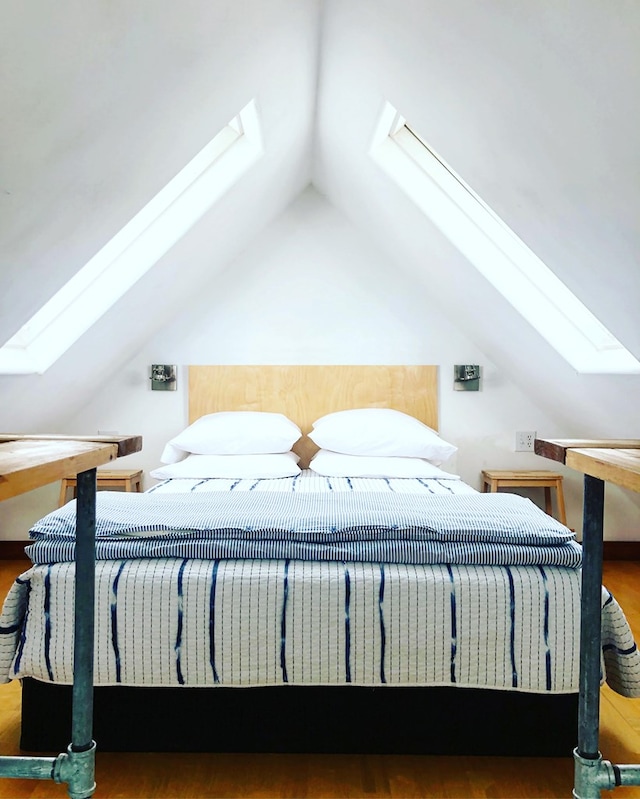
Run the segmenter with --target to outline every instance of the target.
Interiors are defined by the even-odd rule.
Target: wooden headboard
[[[189,366],[189,424],[208,413],[234,410],[280,412],[295,422],[305,434],[309,432],[314,421],[325,414],[346,409],[370,407],[388,407],[410,414],[434,429],[438,430],[438,366],[265,365],[245,366],[202,366]],[[305,468],[318,447],[305,435],[292,447],[301,458],[300,467]]]

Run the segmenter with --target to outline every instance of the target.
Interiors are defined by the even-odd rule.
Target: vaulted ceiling
[[[509,3],[493,0],[186,0],[178,4],[162,0],[65,0],[55,3],[6,3],[0,22],[0,339],[5,342],[226,124],[253,97],[259,107],[265,154],[180,242],[43,376],[0,377],[6,426],[50,428],[93,395],[103,378],[177,314],[311,184],[401,272],[534,399],[569,424],[577,422],[597,434],[630,435],[636,419],[640,377],[577,376],[377,167],[368,155],[373,129],[387,99],[636,356],[640,358],[640,156],[636,141],[640,122],[640,7],[635,0],[531,0]],[[48,399],[25,404],[25,395]]]

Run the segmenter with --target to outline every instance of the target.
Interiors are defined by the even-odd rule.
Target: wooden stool
[[[114,490],[123,489],[127,492],[142,492],[142,470],[97,470],[97,490]],[[77,490],[77,480],[75,475],[62,479],[59,502],[59,508],[67,502],[67,491],[72,488],[72,498],[75,498]]]
[[[558,520],[566,526],[566,515],[563,490],[563,476],[559,473],[543,470],[482,470],[483,492],[496,492],[500,488],[529,487],[543,487],[545,492],[545,510],[547,514],[553,516],[552,509],[551,488],[555,488],[558,511]]]

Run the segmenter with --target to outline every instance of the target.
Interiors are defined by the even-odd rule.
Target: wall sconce
[[[151,367],[151,389],[156,390],[171,391],[176,390],[177,385],[176,370],[176,365],[169,365],[153,364]]]
[[[480,365],[454,365],[454,390],[463,391],[478,391],[480,380]]]

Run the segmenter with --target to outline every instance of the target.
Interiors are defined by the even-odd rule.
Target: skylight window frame
[[[386,103],[374,136],[370,156],[398,184],[420,209],[540,334],[580,373],[640,374],[640,363],[472,189],[407,123],[390,103]]]
[[[256,104],[253,99],[162,189],[37,312],[0,349],[0,374],[42,374],[139,279],[187,232],[264,152]]]

